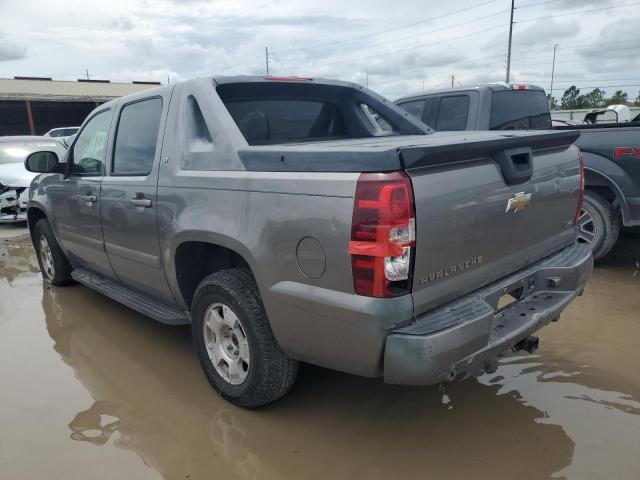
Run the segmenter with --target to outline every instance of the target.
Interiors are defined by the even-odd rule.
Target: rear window
[[[537,90],[515,90],[513,91],[502,91],[493,93],[492,106],[490,125],[490,130],[511,130],[534,129],[550,129],[552,125],[547,100],[543,91]]]
[[[335,139],[346,138],[344,123],[340,110],[335,104],[320,101],[308,100],[261,99],[257,100],[235,101],[226,102],[226,106],[231,115],[249,144],[255,145],[301,141],[309,141],[317,139]]]
[[[299,143],[352,139],[420,133],[420,129],[393,104],[350,85],[319,83],[301,80],[297,81],[277,81],[233,82],[216,85],[217,92],[239,130],[250,145],[265,145]]]

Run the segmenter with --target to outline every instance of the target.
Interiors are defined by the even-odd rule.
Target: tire
[[[242,269],[231,269],[218,272],[207,277],[201,282],[195,292],[192,304],[192,333],[194,345],[205,375],[215,390],[225,399],[239,406],[247,408],[257,408],[273,402],[285,395],[293,387],[298,371],[298,362],[288,357],[282,350],[275,340],[255,281],[249,271]]]
[[[620,214],[608,201],[598,194],[590,190],[586,190],[584,196],[582,208],[578,223],[578,242],[590,244],[593,254],[595,260],[602,258],[610,251],[617,241],[620,232],[621,224]]]
[[[67,285],[73,282],[71,275],[72,267],[59,245],[53,233],[49,222],[44,218],[37,221],[33,230],[33,242],[41,272],[44,280],[55,286],[62,286]]]

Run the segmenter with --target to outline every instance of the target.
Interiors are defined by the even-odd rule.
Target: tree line
[[[630,101],[628,93],[618,89],[610,98],[607,99],[605,89],[596,88],[585,94],[581,94],[581,90],[574,85],[565,90],[559,102],[555,97],[547,95],[551,109],[555,110],[559,109],[564,110],[598,108],[603,108],[610,105],[622,104],[640,106],[640,91],[634,101]]]

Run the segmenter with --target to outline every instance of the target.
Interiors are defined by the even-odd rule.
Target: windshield
[[[490,125],[490,130],[513,130],[536,129],[551,129],[551,118],[547,101],[544,91],[538,90],[508,90],[493,93],[492,107]]]

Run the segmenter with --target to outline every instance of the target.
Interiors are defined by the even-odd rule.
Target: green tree
[[[636,98],[635,103],[634,101],[635,106],[640,106],[640,92],[639,90],[638,96]]]
[[[588,108],[589,106],[585,99],[585,95],[580,95],[580,89],[575,86],[571,86],[564,92],[560,103],[561,109],[573,109]]]
[[[605,91],[596,87],[595,89],[588,93],[584,95],[584,99],[585,107],[597,108],[605,106]]]
[[[628,95],[627,93],[617,89],[609,101],[609,105],[620,104],[625,104],[628,100]]]

